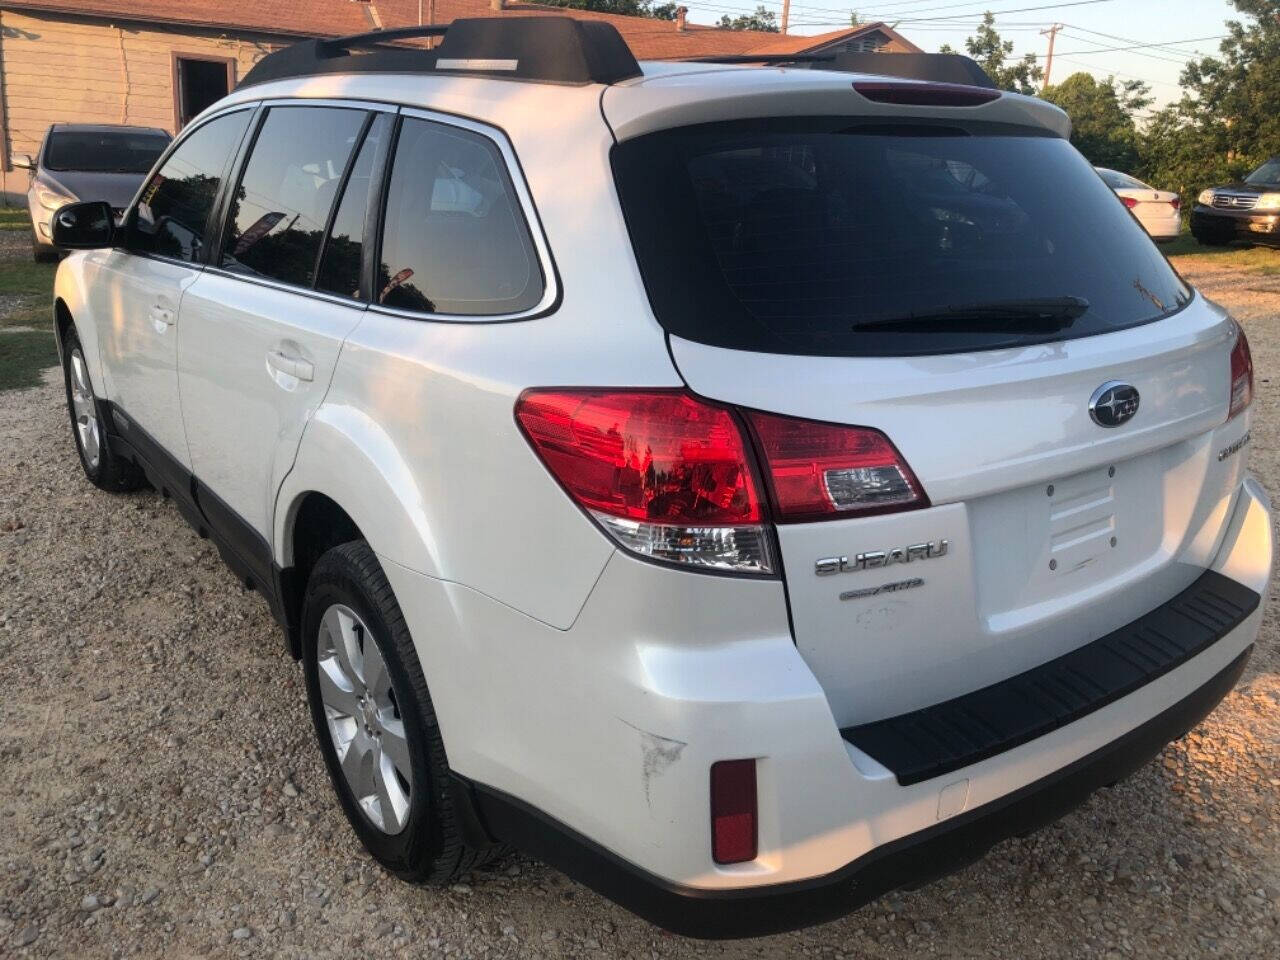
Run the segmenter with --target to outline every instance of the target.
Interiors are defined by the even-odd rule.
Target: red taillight
[[[1138,205],[1139,201],[1132,197],[1124,196],[1120,198],[1122,202],[1127,208],[1132,209]]]
[[[1249,345],[1243,329],[1237,327],[1237,338],[1230,355],[1230,373],[1231,379],[1230,402],[1228,419],[1232,418],[1247,408],[1252,401],[1254,388],[1253,367]]]
[[[1181,202],[1180,197],[1175,196],[1172,200],[1169,201],[1170,205],[1172,206],[1175,211],[1180,210]]]
[[[978,106],[1000,98],[1001,91],[959,84],[922,82],[866,81],[855,81],[852,88],[865,98],[877,102],[901,105],[954,106]]]
[[[773,568],[763,500],[739,421],[731,411],[674,390],[588,390],[527,390],[517,403],[516,417],[539,456],[572,497],[627,549],[663,561],[742,572],[771,573]]]
[[[719,864],[729,864],[755,860],[758,850],[758,828],[756,774],[756,761],[751,759],[715,762],[711,768],[711,788],[710,792],[713,860]]]
[[[911,509],[928,505],[928,501],[916,477],[888,438],[875,429],[834,425],[751,411],[748,416],[755,433],[779,522],[831,519],[841,516]]]

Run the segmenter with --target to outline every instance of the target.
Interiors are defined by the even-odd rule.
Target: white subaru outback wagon
[[[1246,337],[1229,316],[1186,285],[1069,141],[1067,118],[1049,103],[996,90],[954,61],[873,59],[916,78],[844,72],[836,65],[638,64],[612,26],[557,17],[512,17],[298,44],[271,55],[176,139],[118,225],[103,204],[77,203],[58,212],[56,314],[73,430],[86,476],[103,490],[160,489],[271,607],[304,671],[318,740],[343,811],[374,858],[405,880],[445,882],[515,844],[656,923],[695,936],[751,935],[816,922],[973,861],[999,839],[1032,830],[1126,775],[1201,720],[1239,679],[1258,631],[1273,555],[1268,497],[1246,470],[1254,376]]]

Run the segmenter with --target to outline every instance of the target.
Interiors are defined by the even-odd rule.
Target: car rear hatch
[[[693,393],[736,407],[749,425],[758,412],[884,434],[917,496],[849,495],[823,473],[834,510],[789,523],[773,485],[777,537],[797,646],[822,684],[841,727],[876,721],[961,696],[1043,664],[1134,620],[1192,584],[1209,560],[1225,525],[1242,458],[1218,456],[1219,434],[1228,416],[1235,327],[1222,311],[1193,295],[1074,148],[1042,127],[977,121],[970,111],[940,109],[904,119],[862,115],[741,118],[647,132],[619,143],[612,156],[619,192],[655,316],[668,332],[673,361]],[[767,475],[776,452],[755,425],[752,433]],[[839,475],[854,486],[872,475],[853,470]]]

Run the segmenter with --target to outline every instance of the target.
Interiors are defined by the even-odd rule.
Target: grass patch
[[[17,327],[31,327],[42,330],[52,330],[52,305],[53,287],[56,264],[42,264],[27,260],[0,261],[0,332]]]
[[[1189,232],[1184,232],[1177,240],[1160,246],[1161,251],[1170,258],[1177,258],[1178,265],[1185,268],[1200,266],[1222,269],[1236,269],[1259,275],[1280,275],[1280,249],[1259,246],[1249,247],[1239,244],[1233,244],[1223,247],[1202,246]]]
[[[38,386],[42,383],[41,373],[44,369],[58,365],[58,359],[55,338],[51,332],[39,331],[23,332],[0,332],[0,391]]]
[[[51,297],[57,264],[38,263],[32,260],[0,261],[0,294],[14,294]]]
[[[31,222],[28,210],[24,207],[0,207],[0,230],[27,231],[31,229]]]

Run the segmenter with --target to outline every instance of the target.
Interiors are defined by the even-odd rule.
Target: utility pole
[[[790,0],[783,0],[783,4],[781,18],[781,32],[784,36],[788,31],[789,12]]]
[[[1050,85],[1050,79],[1055,41],[1057,32],[1064,28],[1064,24],[1058,23],[1054,23],[1050,28],[1040,31],[1041,35],[1047,35],[1049,38],[1042,90]]]

